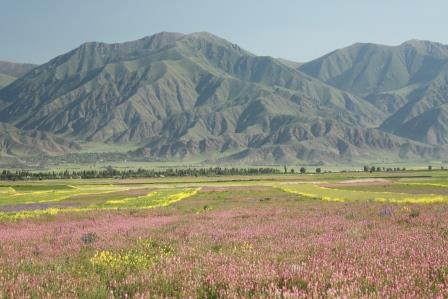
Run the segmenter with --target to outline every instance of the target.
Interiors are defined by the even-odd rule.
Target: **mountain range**
[[[310,62],[301,63],[255,55],[230,42],[209,33],[186,34],[162,32],[139,40],[119,44],[87,43],[40,66],[16,66],[17,73],[7,72],[0,62],[0,73],[11,77],[0,90],[0,151],[3,156],[23,157],[35,155],[58,155],[83,151],[98,151],[97,144],[124,149],[130,157],[151,160],[193,160],[217,163],[234,162],[255,163],[308,161],[313,162],[332,162],[422,159],[441,159],[447,151],[448,135],[448,46],[432,42],[410,41],[398,46],[358,44],[336,51]]]

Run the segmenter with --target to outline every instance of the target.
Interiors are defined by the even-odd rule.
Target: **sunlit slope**
[[[7,74],[1,74],[0,72],[0,89],[10,84],[11,83],[16,80],[16,78],[11,76],[5,75]]]

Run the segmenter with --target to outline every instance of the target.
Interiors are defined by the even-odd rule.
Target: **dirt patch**
[[[387,186],[393,184],[393,182],[389,180],[385,179],[377,178],[372,178],[368,179],[358,179],[342,181],[335,183],[329,183],[319,184],[319,186],[324,187],[331,188],[342,187],[346,187],[367,186]]]

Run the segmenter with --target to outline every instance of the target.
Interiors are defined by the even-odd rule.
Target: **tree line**
[[[127,170],[120,170],[109,166],[101,170],[87,170],[71,171],[67,170],[63,171],[34,172],[26,170],[13,171],[7,170],[0,171],[0,180],[7,180],[11,181],[20,180],[41,180],[64,179],[84,179],[107,178],[119,178],[123,179],[130,178],[143,178],[166,177],[187,177],[210,176],[226,176],[249,175],[281,174],[281,170],[274,168],[223,168],[219,167],[201,168],[169,169],[144,169],[140,168],[136,170],[131,169]]]
[[[375,172],[389,172],[406,171],[406,168],[394,167],[382,167],[376,166],[378,167],[373,166],[369,166],[365,165],[364,167],[363,165],[363,171],[372,173]],[[433,169],[432,165],[428,165],[427,169],[429,170],[427,171],[432,171]],[[443,165],[442,167],[441,165],[440,170],[446,170],[446,169]]]

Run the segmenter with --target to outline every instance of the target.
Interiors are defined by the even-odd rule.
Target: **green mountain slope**
[[[37,130],[54,134],[77,141],[116,144],[140,144],[140,149],[132,152],[133,155],[170,159],[188,159],[192,157],[222,161],[244,160],[249,162],[306,160],[325,161],[386,158],[398,159],[440,156],[444,150],[375,130],[391,114],[361,97],[333,87],[296,69],[282,61],[269,57],[256,56],[227,41],[208,33],[181,34],[165,32],[132,42],[120,44],[87,43],[33,70],[0,91],[0,119],[23,130]]]
[[[410,85],[429,82],[437,76],[448,58],[448,46],[432,42],[413,40],[397,46],[388,46],[372,44],[357,44],[333,52],[299,67],[300,70],[329,84],[363,97],[373,94],[399,89]]]
[[[437,77],[428,84],[424,86],[415,89],[407,95],[408,102],[395,113],[383,122],[380,129],[405,137],[431,144],[448,144],[448,126],[446,116],[448,100],[448,63]]]
[[[418,141],[433,144],[448,144],[448,133],[442,116],[445,110],[442,106],[448,103],[448,46],[432,42],[413,40],[394,47],[371,44],[357,44],[331,53],[299,67],[299,69],[336,87],[365,98],[368,101],[388,115],[380,127],[381,130]]]

